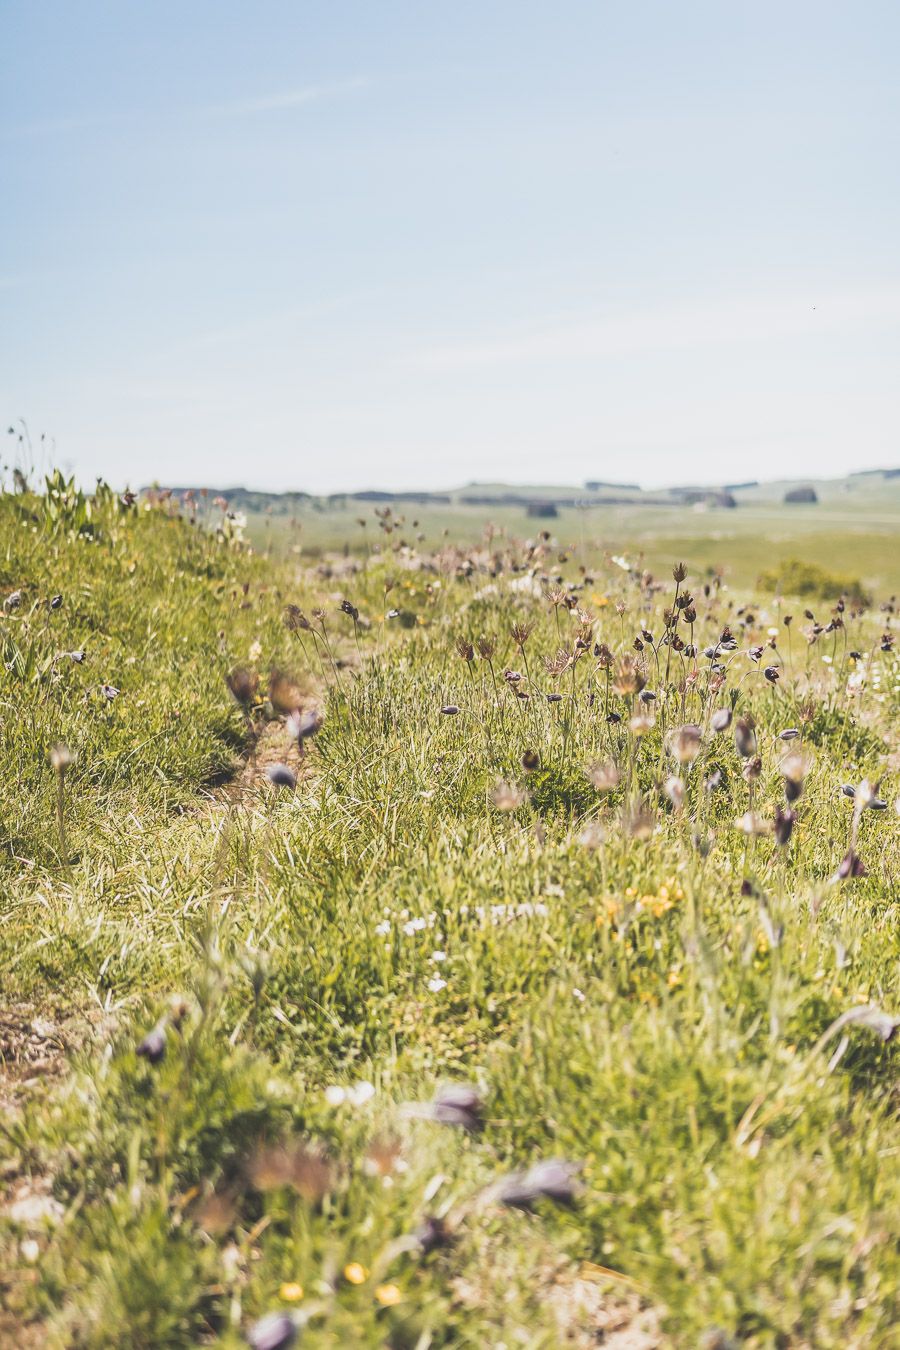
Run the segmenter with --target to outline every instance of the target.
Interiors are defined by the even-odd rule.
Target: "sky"
[[[894,0],[614,0],[328,0],[0,0],[0,419],[30,427],[38,468],[58,463],[89,485],[99,474],[116,486],[162,483],[323,491],[451,486],[473,481],[578,483],[591,478],[661,484],[830,475],[900,462],[900,8]]]

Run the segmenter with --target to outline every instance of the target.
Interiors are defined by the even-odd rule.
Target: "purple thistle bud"
[[[246,1340],[253,1350],[285,1350],[293,1344],[297,1335],[297,1326],[293,1317],[286,1313],[275,1311],[264,1316],[249,1329]]]

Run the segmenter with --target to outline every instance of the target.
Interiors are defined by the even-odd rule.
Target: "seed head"
[[[60,742],[53,745],[50,751],[50,762],[53,769],[62,777],[73,761],[73,757],[72,753],[64,743]]]
[[[680,562],[674,565],[672,573],[674,580],[678,583],[682,582],[686,577],[687,573],[686,563]]]
[[[607,792],[613,790],[617,785],[620,779],[619,770],[613,762],[605,762],[597,761],[587,766],[585,773],[592,786],[599,792]]]
[[[294,604],[289,604],[284,608],[283,619],[286,628],[290,631],[311,630],[311,625],[309,620],[301,609]]]
[[[492,793],[492,800],[496,808],[501,811],[514,811],[521,807],[526,799],[524,791],[517,786],[501,780],[495,787]]]
[[[668,748],[671,755],[681,764],[691,763],[697,758],[701,748],[701,735],[699,727],[693,724],[685,724],[672,732],[668,738]]]

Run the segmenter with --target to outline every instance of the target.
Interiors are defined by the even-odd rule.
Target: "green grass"
[[[895,617],[874,607],[807,645],[802,602],[702,588],[706,572],[690,570],[699,658],[633,643],[643,627],[661,639],[676,552],[656,564],[658,587],[594,553],[580,602],[596,616],[586,621],[546,598],[558,573],[579,585],[578,556],[526,555],[507,540],[498,576],[474,558],[374,557],[342,578],[308,567],[302,553],[268,559],[190,525],[169,508],[125,507],[107,492],[88,502],[59,479],[50,495],[0,497],[0,584],[22,602],[0,614],[3,761],[0,950],[6,999],[20,1019],[54,1021],[67,1048],[65,1072],[29,1087],[12,1045],[4,1076],[1,1335],[12,1344],[84,1347],[240,1345],[255,1319],[278,1307],[298,1313],[308,1346],[590,1346],[600,1313],[577,1309],[585,1289],[630,1318],[641,1300],[652,1309],[653,1344],[695,1347],[714,1329],[749,1348],[896,1346],[900,1288],[897,1045],[863,1024],[826,1035],[849,1008],[898,1011],[897,656],[880,639]],[[304,756],[297,791],[277,793],[260,773],[220,787],[258,736],[260,759],[288,753],[288,733],[265,698],[269,668],[286,669],[327,708],[324,727]],[[506,1172],[554,1156],[580,1164],[580,1194],[571,1210],[540,1200],[533,1215],[503,1208],[489,1189]],[[734,828],[749,806],[769,823],[785,796],[780,761],[800,743],[807,773],[789,846]],[[485,1101],[485,1129],[469,1136],[409,1110],[452,1079],[476,1084]],[[761,764],[750,788],[732,734],[708,730],[713,705],[755,717]],[[650,729],[631,730],[632,696],[615,690],[630,651],[657,695]],[[248,726],[223,679],[238,664],[259,671],[261,692]],[[717,691],[704,650],[729,622],[739,642]],[[447,1219],[453,1241],[428,1255],[405,1239],[429,1215]],[[697,759],[678,765],[665,735],[686,721],[704,729]],[[698,535],[685,554],[727,568],[739,544]],[[890,809],[857,811],[839,787],[869,778]],[[169,1019],[163,1060],[151,1065],[135,1048],[161,1017]],[[583,632],[588,646],[573,668],[552,676],[543,663]],[[63,781],[63,834],[51,747],[64,741],[75,758]],[[617,764],[619,783],[599,794],[583,772],[593,760]],[[853,831],[867,875],[835,881]],[[454,644],[487,637],[493,658],[465,662]],[[281,619],[286,602],[301,605],[312,625],[291,633]],[[779,630],[758,668],[745,653]],[[610,686],[592,643],[613,649]],[[531,626],[522,652],[509,637],[514,622]],[[503,811],[498,780],[522,789]],[[784,555],[807,558],[801,529]],[[584,841],[591,823],[604,832],[599,848]],[[502,673],[519,670],[520,700]],[[774,688],[760,669],[781,666]]]

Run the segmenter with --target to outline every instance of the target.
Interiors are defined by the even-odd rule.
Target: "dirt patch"
[[[57,1014],[29,1003],[16,1003],[0,1011],[0,1110],[14,1109],[30,1093],[50,1086],[64,1076],[68,1070],[72,1054],[80,1049],[92,1039],[104,1017],[99,1009],[86,1012]]]

